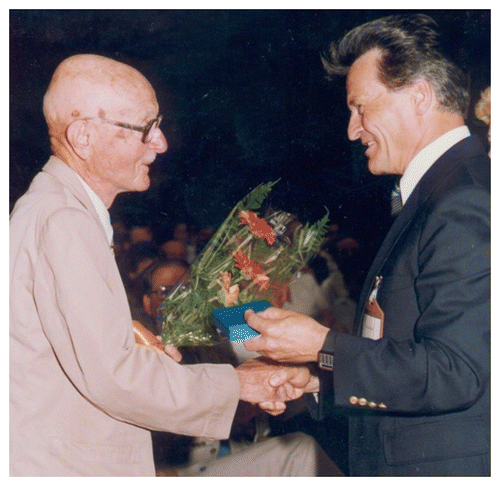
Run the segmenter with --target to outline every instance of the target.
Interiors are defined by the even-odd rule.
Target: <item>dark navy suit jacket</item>
[[[329,340],[334,354],[333,393],[321,393],[319,417],[332,408],[344,407],[349,416],[349,466],[351,475],[404,476],[490,475],[490,161],[479,139],[468,137],[454,146],[435,162],[417,185],[390,229],[368,273],[358,307],[355,335],[330,333]],[[377,341],[361,337],[364,308],[377,277],[382,277],[377,299],[385,316],[383,337]]]

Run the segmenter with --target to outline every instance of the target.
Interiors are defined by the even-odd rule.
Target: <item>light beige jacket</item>
[[[61,476],[154,475],[150,430],[170,431],[179,434],[217,438],[228,438],[239,395],[239,383],[234,369],[228,365],[203,365],[181,366],[168,357],[135,346],[130,311],[122,282],[102,225],[88,195],[74,172],[57,158],[52,157],[36,177],[27,192],[17,203],[10,217],[10,475]]]

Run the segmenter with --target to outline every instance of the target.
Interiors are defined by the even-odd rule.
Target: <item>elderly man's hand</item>
[[[299,367],[300,371],[287,382],[286,368],[280,370],[272,375],[271,382],[274,386],[281,385],[287,387],[291,386],[299,390],[303,393],[308,393],[319,392],[320,385],[318,376],[310,374],[308,378],[304,367]],[[285,402],[267,401],[258,404],[260,408],[269,414],[275,416],[282,414],[286,408]]]
[[[329,329],[307,316],[295,312],[271,307],[256,314],[251,308],[245,312],[245,319],[250,327],[256,330],[260,335],[246,341],[244,345],[247,350],[257,352],[276,361],[300,363],[315,362],[317,358]]]
[[[156,336],[138,321],[134,320],[132,322],[132,326],[134,334],[135,343],[139,346],[143,348],[156,351],[161,354],[165,353],[176,362],[180,363],[182,356],[178,349],[171,344],[163,345],[161,336]]]
[[[261,408],[274,415],[281,413],[285,410],[284,402],[300,398],[306,392],[317,391],[319,384],[316,377],[312,377],[309,370],[306,366],[299,366],[283,365],[264,358],[246,360],[236,368],[240,383],[240,399],[252,403],[258,403]]]

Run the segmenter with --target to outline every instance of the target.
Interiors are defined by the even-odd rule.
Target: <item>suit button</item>
[[[373,401],[369,401],[371,402],[368,402],[368,406],[371,408],[375,408],[377,407],[377,403]]]
[[[351,396],[349,397],[349,401],[352,405],[356,405],[358,402],[358,398],[355,396]]]
[[[366,406],[367,404],[368,403],[366,398],[360,398],[358,401],[359,405],[362,406]]]
[[[387,409],[387,406],[382,402],[377,406],[381,409]]]

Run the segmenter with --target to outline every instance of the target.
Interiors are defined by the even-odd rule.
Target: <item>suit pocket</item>
[[[388,465],[395,466],[428,461],[448,459],[488,453],[490,446],[490,438],[489,425],[479,417],[457,421],[441,423],[428,423],[386,431],[383,439],[385,459]]]

